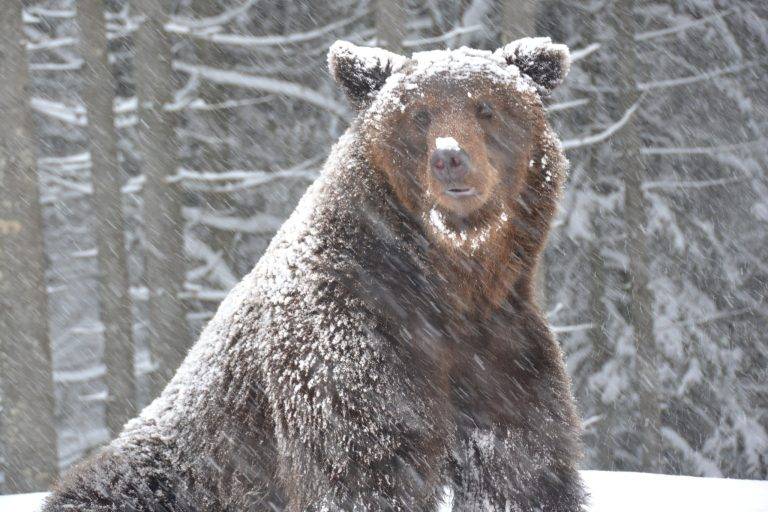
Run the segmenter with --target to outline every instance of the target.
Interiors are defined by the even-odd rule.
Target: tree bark
[[[649,285],[649,271],[646,234],[647,216],[642,184],[644,173],[644,161],[640,153],[641,140],[636,120],[630,120],[619,133],[615,142],[618,154],[616,168],[625,178],[624,208],[626,228],[626,242],[629,261],[630,297],[629,311],[635,349],[636,388],[638,395],[638,411],[641,421],[638,435],[640,439],[640,469],[647,471],[657,471],[661,469],[661,445],[660,428],[661,420],[656,345],[653,314],[653,298]],[[634,39],[636,24],[633,14],[635,0],[618,0],[613,6],[613,20],[616,37],[615,44],[621,51],[617,60],[615,84],[618,90],[617,112],[625,112],[639,100],[636,75],[639,67]]]
[[[404,0],[376,0],[375,9],[376,7],[375,20],[378,44],[382,47],[399,54],[403,52],[403,47],[402,43],[406,35],[406,8]]]
[[[57,474],[58,464],[56,433],[54,423],[54,401],[43,240],[43,231],[31,114],[27,92],[28,76],[27,57],[23,46],[22,13],[20,3],[14,3],[0,18],[0,32],[3,38],[3,50],[0,54],[0,109],[5,127],[0,131],[0,379],[2,386],[2,427],[5,444],[5,490],[11,494],[45,490],[50,486]]]
[[[106,424],[113,436],[119,433],[124,423],[136,414],[134,363],[131,304],[129,292],[121,187],[123,182],[121,169],[118,161],[116,133],[114,127],[113,101],[115,94],[115,82],[108,60],[108,45],[104,14],[104,2],[100,0],[79,0],[78,13],[82,38],[82,51],[85,63],[84,70],[85,87],[84,96],[88,113],[88,133],[90,141],[95,222],[98,252],[100,316],[104,329],[104,361],[107,369],[106,380],[109,395],[106,405]]]
[[[535,36],[536,15],[538,10],[538,0],[504,0],[502,8],[502,45],[523,37]]]
[[[171,44],[163,26],[168,14],[167,3],[162,0],[135,0],[135,7],[145,18],[135,37],[136,50],[135,65],[140,114],[141,148],[143,152],[143,173],[146,179],[143,191],[144,223],[146,248],[145,265],[145,280],[149,295],[149,329],[150,345],[156,367],[151,376],[151,395],[156,396],[171,378],[183,359],[190,345],[190,338],[186,321],[186,309],[180,297],[185,282],[186,259],[183,236],[184,222],[182,214],[183,195],[179,182],[167,179],[176,174],[177,148],[174,135],[176,116],[163,108],[172,102],[175,89],[171,64]]]
[[[592,351],[590,374],[596,374],[615,357],[615,340],[610,339],[607,332],[608,312],[606,305],[606,284],[608,273],[602,253],[603,242],[601,219],[605,214],[596,204],[590,224],[592,229],[592,239],[587,242],[586,256],[590,272],[588,276],[588,303],[590,320],[594,327],[589,332]],[[608,470],[615,469],[617,409],[615,402],[604,402],[600,393],[596,393],[594,412],[600,416],[595,428],[596,443],[593,448],[594,458],[597,464],[597,469]],[[601,167],[599,144],[587,148],[586,185],[595,199],[603,194],[600,182],[604,171]],[[593,42],[596,34],[605,33],[605,28],[597,12],[585,13],[583,37],[579,45],[584,46]],[[589,83],[596,88],[606,78],[602,75],[603,67],[597,57],[586,58],[581,67],[589,78]],[[604,107],[601,103],[601,94],[593,93],[585,118],[591,120],[598,119],[599,110]]]

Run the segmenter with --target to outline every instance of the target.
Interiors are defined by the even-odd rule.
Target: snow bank
[[[709,512],[768,512],[768,481],[704,478],[621,472],[586,471],[582,473],[592,498],[589,512],[679,512],[686,511]]]
[[[721,479],[647,474],[642,473],[592,471],[583,471],[583,476],[592,497],[588,512],[680,512],[685,511],[708,512],[768,512],[768,481]],[[0,512],[36,512],[47,493],[0,496]],[[442,507],[440,512],[448,512],[448,507]]]
[[[43,492],[38,493],[11,495],[4,495],[0,496],[0,512],[34,512],[38,511],[47,493]]]

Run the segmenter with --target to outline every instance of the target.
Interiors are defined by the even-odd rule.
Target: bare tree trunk
[[[376,0],[375,9],[376,7],[375,18],[376,28],[378,44],[383,47],[395,53],[402,53],[403,49],[402,43],[406,35],[406,9],[404,0]]]
[[[174,132],[176,116],[163,108],[173,100],[174,85],[171,64],[171,47],[169,38],[163,28],[167,13],[164,0],[135,0],[135,9],[146,17],[135,36],[136,50],[135,64],[140,112],[144,175],[146,179],[143,191],[146,250],[145,279],[149,294],[149,321],[150,345],[157,368],[152,375],[152,393],[155,397],[170,379],[180,364],[190,345],[190,338],[185,317],[186,309],[180,297],[184,285],[186,265],[183,236],[184,222],[182,214],[183,195],[179,182],[167,180],[176,172],[176,146]]]
[[[502,13],[502,45],[522,37],[535,36],[535,31],[536,16],[538,9],[538,0],[503,0]]]
[[[590,319],[593,325],[590,334],[593,354],[592,361],[593,368],[591,373],[596,373],[615,357],[615,342],[608,338],[607,328],[608,314],[605,302],[607,276],[604,259],[602,255],[601,227],[598,217],[600,213],[596,211],[591,223],[594,238],[588,243],[587,256],[590,271],[589,302]],[[600,417],[596,430],[596,439],[598,444],[594,448],[599,469],[606,470],[615,469],[615,454],[617,446],[615,435],[617,408],[614,402],[607,403],[602,401],[602,397],[598,396],[596,411]],[[588,180],[595,196],[600,194],[598,180],[601,171],[597,148],[591,148],[589,159]],[[593,99],[593,110],[598,109]],[[596,69],[591,70],[596,73]]]
[[[607,329],[608,313],[605,303],[607,271],[602,253],[603,244],[600,218],[602,213],[596,208],[591,221],[593,238],[588,242],[586,252],[590,271],[589,276],[588,300],[590,320],[594,327],[589,331],[592,351],[590,374],[596,374],[615,357],[615,342],[608,337]],[[595,429],[596,444],[593,448],[598,469],[610,470],[615,468],[615,455],[617,446],[615,435],[617,409],[615,402],[605,403],[599,393],[595,400],[595,413],[600,416]],[[600,178],[604,171],[601,167],[599,145],[594,145],[588,148],[588,161],[586,170],[587,184],[591,189],[592,197],[598,197],[603,193],[600,189]],[[594,41],[595,34],[602,33],[604,28],[596,13],[587,13],[585,16],[584,37],[579,45],[584,46]],[[597,59],[587,58],[582,66],[592,86],[597,86],[601,80],[602,67]],[[594,94],[586,114],[587,119],[598,119],[601,95]]]
[[[644,170],[644,161],[640,154],[640,136],[636,121],[630,120],[617,136],[616,145],[619,155],[616,165],[619,172],[625,176],[625,196],[624,205],[629,262],[630,296],[629,310],[636,353],[635,359],[637,392],[639,399],[639,413],[642,421],[638,435],[641,441],[641,469],[648,471],[657,471],[661,469],[661,456],[659,379],[657,369],[657,355],[653,314],[653,297],[650,290],[646,233],[647,218],[645,201],[642,189]],[[618,0],[614,5],[613,19],[616,38],[616,47],[621,49],[621,57],[617,59],[617,74],[615,84],[619,91],[617,106],[620,112],[625,112],[639,100],[636,76],[638,65],[635,42],[636,22],[633,15],[634,0]]]
[[[0,111],[3,117],[4,128],[0,132],[0,379],[2,386],[3,411],[1,416],[5,445],[5,488],[10,494],[44,490],[50,486],[58,471],[57,443],[54,422],[54,402],[44,257],[42,216],[40,206],[31,114],[26,89],[28,81],[27,57],[23,47],[22,16],[20,3],[13,3],[0,18],[3,51],[0,55]]]
[[[100,315],[104,328],[104,361],[107,369],[106,379],[109,395],[106,405],[106,424],[112,435],[118,434],[125,422],[136,414],[134,363],[134,348],[132,336],[132,319],[128,280],[121,187],[123,180],[118,160],[113,108],[115,82],[108,60],[108,46],[104,13],[104,2],[100,0],[79,0],[78,11],[82,36],[82,51],[85,62],[84,72],[85,84],[84,98],[88,112],[88,130],[91,152],[94,210],[98,252]]]

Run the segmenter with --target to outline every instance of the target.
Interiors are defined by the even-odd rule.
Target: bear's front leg
[[[299,438],[290,433],[280,441],[282,453],[286,454],[282,474],[289,503],[287,510],[291,512],[321,511],[332,512],[353,511],[366,512],[393,511],[434,512],[446,458],[445,436],[439,436],[421,419],[411,422],[385,425],[380,420],[386,418],[388,409],[401,412],[421,408],[418,404],[403,397],[396,403],[383,397],[376,403],[367,404],[364,409],[357,407],[345,411],[336,410],[324,428],[305,430]]]
[[[459,433],[454,510],[458,512],[534,512],[581,512],[585,493],[576,467],[580,458],[579,424],[558,347],[542,323],[530,320],[521,326],[512,321],[506,321],[498,331],[489,328],[487,337],[465,354],[460,370],[455,376],[454,396]]]
[[[459,443],[458,466],[455,485],[453,511],[458,512],[580,512],[584,494],[579,475],[567,459],[563,459],[558,453],[558,440],[548,436],[545,424],[542,430],[497,428],[477,429],[467,433]]]
[[[356,511],[365,512],[394,511],[433,512],[442,479],[452,432],[445,410],[447,399],[440,400],[441,391],[431,369],[422,367],[423,358],[415,358],[395,349],[397,341],[371,330],[338,328],[328,342],[321,340],[299,344],[292,341],[283,349],[268,354],[267,393],[271,398],[275,433],[280,456],[278,476],[291,512],[322,511]],[[335,325],[345,325],[335,316]],[[357,321],[346,324],[355,327],[361,323]]]

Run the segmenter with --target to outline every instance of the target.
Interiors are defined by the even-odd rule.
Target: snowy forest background
[[[466,45],[490,50],[523,35],[547,35],[570,46],[575,63],[566,84],[546,102],[572,165],[567,189],[545,258],[542,300],[564,349],[585,425],[586,468],[768,479],[768,192],[768,8],[762,0],[690,0],[422,0],[8,0],[0,14],[0,379],[0,493],[41,490],[60,472],[107,441],[158,392],[225,294],[253,265],[319,169],[353,114],[326,74],[326,48],[338,38],[406,53]]]

